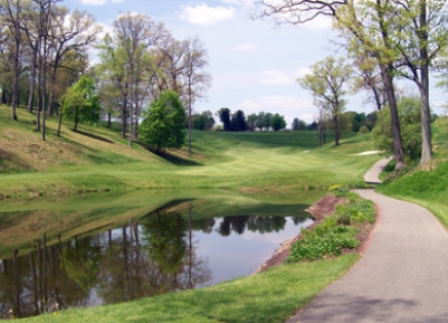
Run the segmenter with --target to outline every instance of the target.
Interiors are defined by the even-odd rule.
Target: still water
[[[23,238],[18,245],[10,246],[12,256],[4,257],[0,263],[0,318],[25,317],[68,308],[94,306],[115,303],[182,290],[209,286],[231,279],[251,274],[279,248],[280,243],[297,235],[301,229],[312,222],[304,210],[309,204],[298,201],[286,203],[264,197],[258,200],[225,196],[214,198],[179,198],[165,201],[159,205],[132,202],[131,212],[125,207],[117,214],[108,218],[103,207],[80,207],[76,210],[63,212],[65,218],[75,211],[84,221],[74,220],[77,226],[68,231],[54,232],[54,225],[48,224],[49,231],[45,233],[45,227],[33,228],[29,234],[30,239]],[[60,214],[61,210],[45,212],[41,209],[34,211],[1,213],[3,220],[0,224],[0,234],[7,235],[21,224],[14,219],[20,218],[23,223],[33,222],[37,217],[57,218],[54,212]],[[37,239],[31,234],[43,231],[43,235]],[[110,224],[111,218],[121,223]],[[81,231],[88,226],[89,232]]]

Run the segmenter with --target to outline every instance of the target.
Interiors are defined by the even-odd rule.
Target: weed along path
[[[448,298],[448,233],[430,212],[419,206],[380,195],[371,190],[358,190],[357,192],[364,198],[372,200],[378,207],[382,216],[373,233],[371,242],[364,251],[363,258],[343,277],[328,287],[295,316],[289,319],[286,323],[330,322],[334,323],[361,322],[404,322],[408,323],[427,322],[448,322],[448,307],[446,302]]]

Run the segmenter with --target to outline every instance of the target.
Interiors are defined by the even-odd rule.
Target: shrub
[[[358,132],[362,134],[369,133],[370,133],[370,131],[368,127],[364,125],[362,126],[361,126]]]
[[[363,199],[357,194],[349,191],[340,186],[334,186],[331,191],[335,194],[345,194],[346,200],[345,204],[336,206],[336,210],[333,216],[325,218],[320,225],[316,226],[311,229],[304,230],[302,233],[302,239],[298,240],[291,248],[291,253],[287,260],[288,263],[306,260],[310,261],[322,258],[336,256],[341,254],[343,249],[347,248],[351,249],[356,248],[359,244],[357,237],[360,230],[356,227],[367,222],[375,222],[376,209],[374,203]]]

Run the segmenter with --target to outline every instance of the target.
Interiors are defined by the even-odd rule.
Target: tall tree
[[[12,54],[13,60],[13,74],[11,114],[11,120],[17,120],[17,115],[16,111],[18,99],[18,92],[19,90],[18,85],[20,73],[20,52],[23,41],[22,32],[22,27],[24,18],[23,14],[24,8],[23,1],[19,0],[4,0],[0,2],[0,6],[3,10],[2,22],[9,29],[9,33],[13,42]]]
[[[225,107],[224,107],[219,110],[218,109],[217,115],[219,116],[220,120],[223,124],[224,131],[232,131],[231,119],[230,118],[231,114],[229,109]]]
[[[330,56],[321,61],[318,62],[311,67],[311,73],[298,80],[302,87],[310,91],[313,96],[315,105],[324,108],[331,116],[332,120],[335,140],[335,146],[339,145],[340,130],[339,128],[340,116],[343,111],[346,101],[342,98],[345,93],[344,86],[348,79],[351,77],[352,73],[350,66],[344,64],[343,58],[337,59],[331,56]]]
[[[145,62],[148,57],[148,49],[156,46],[167,34],[162,24],[154,22],[149,16],[142,14],[138,14],[127,12],[114,21],[114,30],[117,40],[118,46],[122,48],[125,55],[125,64],[128,83],[128,92],[130,125],[129,146],[132,147],[133,141],[137,134],[138,121],[141,111],[141,98],[142,92],[140,88],[146,71],[145,66]]]
[[[422,147],[421,158],[420,163],[426,163],[432,159],[432,150],[431,115],[429,99],[429,70],[438,58],[440,50],[444,48],[448,45],[448,10],[444,1],[430,0],[412,0],[410,1],[400,1],[397,3],[392,3],[396,12],[397,19],[396,24],[401,28],[394,28],[395,33],[393,39],[395,45],[400,52],[405,70],[399,69],[401,75],[413,81],[419,89],[421,105]]]
[[[211,85],[211,76],[203,70],[208,64],[206,57],[207,53],[200,42],[201,41],[197,38],[185,40],[185,54],[183,58],[184,73],[186,88],[186,105],[188,116],[188,127],[189,131],[188,136],[188,151],[191,155],[191,149],[192,111],[194,102],[204,96],[205,92]]]
[[[96,35],[100,32],[100,27],[96,25],[94,17],[86,12],[76,10],[71,13],[65,7],[55,7],[52,14],[53,19],[49,33],[51,62],[50,63],[50,82],[51,82],[48,114],[53,115],[55,100],[59,69],[62,67],[62,63],[66,55],[72,51],[81,51],[86,49],[88,45],[96,40]]]
[[[247,130],[246,120],[244,112],[241,110],[239,110],[233,114],[231,120],[231,125],[232,131],[238,131],[242,132]]]
[[[397,60],[397,51],[394,46],[390,35],[391,31],[388,27],[396,16],[386,8],[392,0],[359,1],[347,0],[342,1],[334,0],[327,1],[299,0],[282,0],[278,1],[262,0],[263,8],[258,17],[274,17],[279,21],[294,24],[305,23],[319,16],[328,16],[333,17],[337,28],[343,32],[350,40],[350,45],[354,51],[366,52],[367,56],[375,59],[380,71],[387,97],[391,114],[391,124],[393,136],[394,152],[396,163],[396,169],[401,169],[404,165],[404,158],[397,105],[393,83],[394,75],[394,64]]]

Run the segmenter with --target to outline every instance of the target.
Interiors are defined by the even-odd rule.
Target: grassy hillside
[[[155,155],[136,142],[132,150],[120,136],[118,129],[112,130],[102,126],[80,126],[78,132],[71,131],[71,123],[64,121],[61,138],[54,135],[58,125],[56,118],[49,118],[47,141],[43,142],[33,124],[35,117],[22,108],[18,109],[19,122],[10,121],[10,107],[0,107],[0,171],[2,178],[0,185],[0,195],[9,196],[62,195],[80,191],[106,191],[163,188],[220,188],[255,192],[270,191],[289,191],[327,187],[336,183],[361,183],[363,173],[380,157],[376,155],[356,156],[360,152],[373,149],[368,135],[352,136],[343,140],[341,146],[335,149],[331,143],[322,149],[317,149],[317,137],[315,132],[247,133],[229,133],[193,132],[193,155],[189,159],[185,149],[169,152],[160,156]]]
[[[428,209],[437,216],[442,223],[448,228],[448,206],[447,202],[448,190],[448,133],[445,129],[441,129],[433,125],[434,141],[433,139],[434,149],[434,160],[428,165],[420,165],[416,164],[408,166],[399,174],[393,174],[394,161],[393,161],[382,175],[386,182],[377,189],[382,193],[412,202],[422,205]]]

